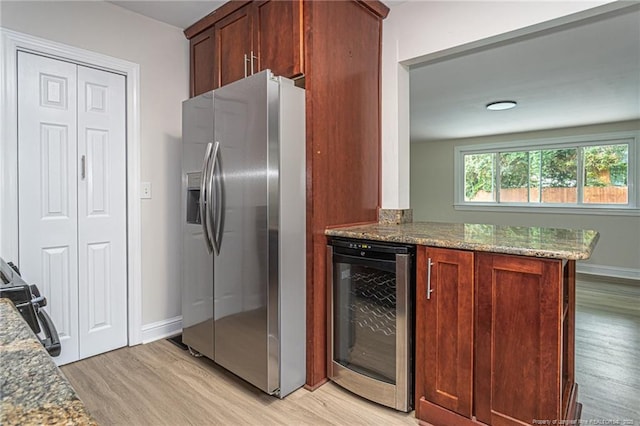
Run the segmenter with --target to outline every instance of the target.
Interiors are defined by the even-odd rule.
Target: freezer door
[[[215,161],[213,177],[213,228],[219,251],[214,257],[215,362],[268,393],[274,393],[279,385],[278,356],[277,255],[278,251],[277,202],[278,192],[277,120],[273,123],[278,108],[269,108],[270,104],[277,106],[277,85],[266,71],[223,87],[214,91],[214,140],[220,144]]]
[[[183,102],[182,190],[181,194],[182,214],[183,247],[182,254],[182,299],[183,343],[213,360],[214,354],[213,288],[213,256],[207,250],[206,241],[207,237],[204,232],[200,215],[200,204],[203,191],[199,190],[200,185],[189,184],[189,176],[195,181],[201,181],[206,148],[213,140],[213,93],[209,92]]]

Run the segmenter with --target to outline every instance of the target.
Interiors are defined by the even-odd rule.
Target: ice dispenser
[[[187,223],[196,224],[201,224],[200,210],[199,206],[200,200],[200,194],[201,172],[192,172],[187,174],[187,212],[186,217]]]

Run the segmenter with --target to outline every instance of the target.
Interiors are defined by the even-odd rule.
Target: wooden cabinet
[[[302,1],[265,0],[255,3],[253,17],[254,27],[253,38],[254,54],[257,58],[256,71],[271,69],[275,75],[293,78],[300,76],[304,73],[303,60],[303,34]]]
[[[260,1],[230,1],[184,31],[192,45],[191,80],[192,96],[207,87],[211,89],[244,76],[244,55],[254,55],[254,71],[270,68],[277,75],[292,77],[304,76],[297,83],[306,87],[307,277],[307,387],[314,388],[325,382],[327,376],[326,331],[326,238],[323,231],[329,226],[376,221],[380,204],[380,146],[381,52],[382,22],[390,10],[382,3],[374,0],[324,1],[280,0]],[[215,42],[198,50],[194,49],[193,41],[212,28]],[[194,57],[210,48],[211,61],[200,58],[195,67]],[[214,75],[212,88],[208,75]]]
[[[302,75],[303,71],[302,0],[262,0],[253,2],[239,1],[229,2],[214,13],[185,30],[185,34],[190,40],[192,62],[191,79],[192,96],[211,90],[265,69],[270,69],[277,75],[292,78]],[[197,65],[193,63],[195,57],[202,58],[207,55],[207,60],[200,59]]]
[[[216,71],[216,87],[222,86],[245,77],[251,73],[252,50],[252,24],[251,3],[239,9],[228,16],[215,23],[214,28],[215,38],[216,42],[215,47],[216,66],[213,71]]]
[[[469,425],[481,423],[492,425],[531,425],[534,420],[574,420],[579,416],[580,406],[576,403],[577,391],[574,374],[575,261],[568,261],[478,252],[463,258],[460,251],[420,247],[417,275],[416,336],[416,417],[434,425]],[[429,257],[431,261],[431,298],[426,297]],[[472,346],[473,353],[466,352]]]
[[[575,286],[563,280],[568,277],[564,269],[565,265],[562,260],[519,257],[486,253],[477,255],[477,303],[475,387],[476,413],[477,420],[489,424],[512,425],[531,425],[534,419],[566,419],[573,380],[562,380],[570,368],[573,377],[573,342],[566,344],[568,325],[574,321],[569,316],[569,295],[564,293]]]
[[[380,183],[380,104],[382,12],[370,9],[371,5],[381,5],[377,2],[339,1],[311,1],[303,3],[305,19],[305,81],[306,85],[307,179],[308,258],[307,315],[308,322],[307,335],[307,386],[314,387],[326,382],[327,355],[326,301],[326,227],[339,225],[377,222],[381,188]]]
[[[195,96],[207,92],[217,87],[215,78],[216,74],[215,69],[215,43],[214,28],[209,28],[191,39],[190,42],[190,66],[191,70],[190,89],[191,96]]]
[[[474,252],[419,246],[417,252],[416,293],[416,414],[417,418],[438,418],[438,409],[434,410],[434,404],[445,408],[468,418],[472,416],[474,312]],[[440,420],[446,424],[451,424],[446,417]]]

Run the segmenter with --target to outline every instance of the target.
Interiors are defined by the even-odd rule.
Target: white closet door
[[[18,124],[19,246],[19,265],[24,278],[29,283],[36,284],[48,301],[47,310],[55,324],[61,340],[62,352],[56,360],[61,365],[78,359],[78,341],[77,215],[76,104],[76,65],[31,54],[20,52],[18,56]]]
[[[18,56],[18,111],[19,265],[26,281],[37,285],[48,301],[47,309],[59,332],[62,348],[61,355],[55,359],[58,366],[127,345],[126,205],[126,165],[125,80],[123,76],[41,56],[20,52]]]
[[[126,205],[125,80],[123,76],[78,65],[78,162],[85,165],[85,171],[78,181],[78,234],[80,359],[127,345]]]

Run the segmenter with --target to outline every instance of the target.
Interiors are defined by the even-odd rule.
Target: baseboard
[[[619,278],[640,281],[640,269],[607,266],[603,265],[585,264],[578,263],[576,267],[576,271],[578,274],[591,275],[597,276]]]
[[[142,330],[142,343],[144,344],[173,336],[182,332],[182,315],[168,319],[159,321],[149,324],[143,325]]]

